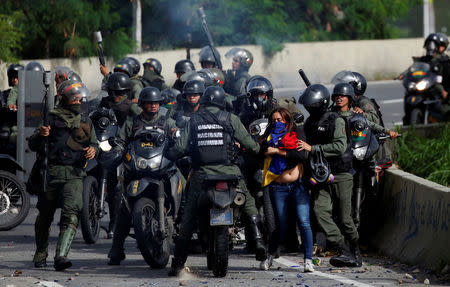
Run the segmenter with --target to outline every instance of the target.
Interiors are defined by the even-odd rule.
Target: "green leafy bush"
[[[413,129],[403,132],[403,136],[396,140],[396,158],[395,160],[401,169],[405,171],[426,179],[433,181],[445,186],[450,186],[450,124],[447,124],[436,130],[435,136],[431,138],[427,138],[419,137]]]

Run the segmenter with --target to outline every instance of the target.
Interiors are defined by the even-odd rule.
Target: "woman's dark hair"
[[[278,112],[286,123],[287,133],[288,133],[294,130],[295,132],[296,126],[292,115],[287,108],[279,107],[273,110],[270,114],[268,120],[269,118],[269,123],[262,138],[260,139],[260,143],[265,142],[274,127],[274,123],[272,120],[273,114]]]

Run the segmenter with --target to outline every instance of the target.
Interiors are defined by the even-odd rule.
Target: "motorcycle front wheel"
[[[136,201],[133,208],[132,217],[135,234],[139,249],[145,261],[154,269],[160,269],[165,268],[169,260],[170,252],[170,239],[172,235],[170,233],[170,228],[167,228],[168,233],[161,241],[154,238],[155,234],[158,234],[159,226],[159,218],[157,210],[155,207],[155,203],[149,198],[142,197]]]
[[[88,244],[94,244],[98,240],[100,229],[99,207],[100,208],[98,185],[97,180],[92,176],[87,176],[83,182],[83,207],[81,211],[80,218],[80,223],[83,237],[84,241]]]
[[[229,243],[229,226],[215,226],[211,228],[209,235],[213,238],[210,238],[210,244],[213,244],[210,247],[210,252],[207,259],[208,265],[208,269],[212,267],[213,273],[215,277],[225,277],[227,273],[228,269]]]
[[[14,174],[4,171],[0,171],[0,231],[10,230],[23,222],[29,213],[30,205],[30,201],[29,194],[25,190],[25,186],[18,180]]]
[[[423,114],[421,110],[416,108],[411,111],[410,118],[410,124],[412,125],[423,124],[424,122],[424,118]]]

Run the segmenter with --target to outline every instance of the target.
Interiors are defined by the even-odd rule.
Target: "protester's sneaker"
[[[307,272],[313,272],[314,270],[314,268],[313,263],[311,259],[306,259],[305,262],[304,266],[304,270],[305,274]]]
[[[267,259],[263,261],[261,261],[260,265],[260,269],[263,270],[268,270],[272,265],[274,257],[273,255],[268,255]]]

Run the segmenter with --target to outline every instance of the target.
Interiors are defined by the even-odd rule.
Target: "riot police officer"
[[[54,267],[58,272],[72,266],[71,262],[66,259],[77,229],[80,211],[82,207],[82,182],[86,174],[83,168],[86,160],[93,159],[98,151],[97,140],[93,126],[89,118],[80,115],[81,101],[87,97],[88,92],[83,83],[75,82],[65,88],[62,94],[61,105],[50,112],[49,126],[40,126],[29,139],[30,150],[36,151],[45,137],[48,137],[49,149],[48,159],[49,163],[47,192],[38,195],[37,208],[39,212],[35,224],[35,233],[36,249],[33,260],[34,266],[38,268],[45,267],[48,254],[48,243],[50,228],[56,209],[61,207],[60,231],[56,248]]]
[[[249,69],[253,63],[253,55],[248,50],[241,48],[235,47],[228,51],[225,56],[228,58],[232,58],[232,70],[227,70],[226,77],[226,82],[224,88],[226,92],[236,97],[240,95],[245,94],[245,86],[247,81],[250,77],[249,72],[248,74]]]
[[[179,90],[181,93],[185,82],[181,80],[181,76],[187,72],[191,71],[195,71],[195,67],[193,63],[189,60],[185,59],[186,60],[181,60],[177,62],[175,66],[174,73],[176,73],[177,79],[173,85],[172,88]]]
[[[139,114],[141,111],[139,107],[128,98],[131,91],[131,82],[129,77],[125,73],[119,72],[113,72],[108,78],[106,84],[108,95],[108,97],[103,97],[98,108],[104,107],[113,110],[118,122],[118,126],[122,128],[128,116],[132,117]],[[114,169],[108,172],[107,178],[108,182],[108,187],[106,200],[108,204],[110,220],[107,233],[108,238],[112,238],[116,217],[116,211],[118,210],[121,198],[120,191],[117,187],[118,182]]]
[[[183,100],[180,105],[180,110],[174,115],[174,119],[178,128],[183,129],[185,128],[192,114],[198,111],[200,104],[200,99],[203,94],[205,90],[205,87],[202,81],[198,80],[192,80],[186,82],[183,88],[182,96]]]
[[[3,90],[2,99],[2,106],[6,106],[9,110],[13,111],[17,111],[17,105],[18,85],[19,81],[18,77],[18,73],[19,71],[24,69],[23,65],[17,64],[12,64],[8,67],[7,71],[8,81],[8,85],[12,88],[4,91]]]
[[[136,131],[144,127],[149,127],[151,126],[160,128],[165,131],[167,137],[172,138],[172,134],[176,131],[176,128],[174,120],[160,114],[159,111],[163,99],[159,90],[154,87],[146,87],[140,92],[138,105],[142,108],[142,113],[133,117],[129,117],[120,130],[119,138],[122,143],[122,147],[125,148],[133,137]],[[124,242],[129,233],[131,225],[131,217],[124,203],[122,203],[119,208],[116,225],[114,231],[113,241],[112,246],[108,254],[109,260],[108,265],[120,265],[120,262],[125,259]],[[125,176],[125,182],[129,181],[126,174]]]
[[[162,66],[159,60],[153,58],[149,58],[143,63],[144,71],[141,81],[142,87],[146,87],[150,86],[158,88],[161,91],[165,89],[169,88],[165,83],[164,78],[161,74],[162,68]]]
[[[174,255],[169,276],[176,276],[183,267],[188,255],[187,245],[191,237],[195,223],[195,219],[197,211],[198,197],[203,190],[202,183],[206,175],[233,175],[242,176],[238,166],[234,164],[235,154],[234,150],[235,140],[239,142],[241,146],[256,153],[259,151],[259,145],[253,140],[245,129],[237,116],[226,111],[227,102],[224,90],[216,86],[210,86],[205,91],[200,102],[201,106],[199,110],[192,115],[190,122],[177,141],[173,149],[169,151],[168,156],[174,160],[188,153],[192,154],[193,170],[190,179],[190,190],[181,224],[179,236],[176,243]],[[247,239],[256,241],[257,260],[262,261],[266,259],[265,248],[262,238],[256,223],[257,219],[257,211],[252,196],[246,198],[244,213],[251,223],[253,231],[252,238]],[[208,135],[213,137],[220,134],[221,145],[208,145],[209,141],[205,141],[206,144],[199,145],[196,141],[189,141],[193,138],[197,138],[198,126],[206,126],[216,130],[219,124],[221,133],[208,133]],[[239,182],[240,188],[247,190],[242,178]]]
[[[350,142],[350,137],[346,128],[345,120],[336,113],[327,111],[330,101],[330,95],[326,86],[315,84],[308,87],[300,97],[299,101],[311,115],[305,120],[304,129],[306,136],[306,141],[299,140],[299,149],[315,153],[321,151],[328,162],[332,173],[335,178],[332,183],[312,187],[312,196],[314,196],[314,211],[317,221],[327,238],[327,245],[338,251],[339,255],[331,258],[329,263],[335,266],[346,266],[350,267],[361,266],[362,262],[359,250],[359,236],[351,215],[353,178],[350,172],[352,165],[352,154]],[[344,238],[349,242],[352,253],[347,252]],[[338,214],[339,228],[333,219],[333,214]]]
[[[203,47],[202,48],[199,54],[199,61],[201,65],[201,68],[218,68],[218,61],[219,63],[221,58],[219,53],[216,48],[213,48],[212,47],[208,45]],[[214,49],[214,53],[213,50]]]
[[[169,88],[162,91],[161,92],[161,96],[163,100],[161,104],[162,108],[166,109],[167,110],[165,114],[169,117],[171,118],[174,116],[175,112],[177,109],[177,101],[180,94],[181,94],[179,90],[173,88]]]

